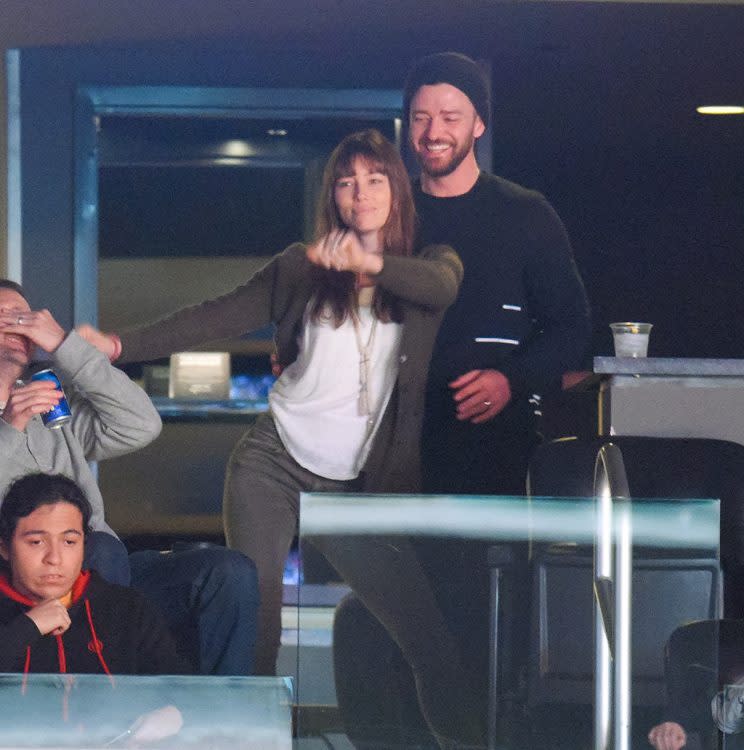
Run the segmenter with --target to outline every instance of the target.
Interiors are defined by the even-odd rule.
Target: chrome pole
[[[613,715],[613,659],[619,655],[613,652],[616,642],[615,623],[619,600],[617,590],[613,583],[614,578],[613,561],[613,498],[629,496],[622,454],[617,446],[608,443],[599,450],[595,463],[594,480],[594,495],[596,500],[597,518],[594,565],[595,625],[595,689],[594,750],[611,750]],[[626,600],[622,599],[621,609],[625,609]],[[619,683],[615,680],[616,691]],[[623,642],[629,647],[629,641]],[[617,743],[617,731],[614,737]],[[627,581],[623,578],[624,587]]]
[[[603,472],[601,487],[597,488],[595,480],[595,495],[597,503],[597,525],[594,560],[594,589],[595,681],[594,750],[610,750],[611,709],[612,687],[611,683],[612,667],[612,657],[610,648],[612,640],[608,627],[611,622],[612,591],[612,506],[609,485]]]
[[[615,525],[616,532],[615,563],[615,614],[616,623],[614,652],[615,656],[614,695],[614,731],[615,741],[614,750],[630,750],[631,708],[631,647],[632,593],[632,506],[629,498],[617,497],[614,507],[616,512]]]

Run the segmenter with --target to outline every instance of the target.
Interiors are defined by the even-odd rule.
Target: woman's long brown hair
[[[339,178],[352,175],[354,161],[359,158],[366,162],[367,167],[388,176],[391,192],[391,206],[388,218],[382,229],[383,253],[390,255],[410,256],[413,252],[416,217],[409,177],[396,147],[374,128],[347,135],[333,151],[324,170],[321,197],[316,218],[315,239],[319,239],[336,229],[347,229],[338,212],[335,200],[335,185]],[[312,321],[332,318],[336,327],[340,326],[350,314],[354,318],[357,313],[357,301],[355,291],[355,274],[324,269],[317,267],[315,271],[317,282],[317,291],[311,313]],[[400,312],[391,296],[377,288],[374,295],[373,308],[375,316],[384,322],[394,321],[400,322]]]

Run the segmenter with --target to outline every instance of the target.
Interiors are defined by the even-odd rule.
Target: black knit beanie
[[[408,121],[411,101],[420,86],[444,83],[452,85],[467,95],[484,124],[488,126],[490,115],[490,96],[487,78],[475,61],[461,53],[451,52],[445,52],[427,55],[415,62],[409,71],[404,86],[403,111],[406,123]]]

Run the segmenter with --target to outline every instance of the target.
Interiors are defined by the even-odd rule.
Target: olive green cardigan
[[[447,246],[431,245],[414,257],[385,256],[383,269],[376,277],[377,284],[398,298],[403,317],[403,331],[400,346],[397,382],[363,471],[363,490],[369,492],[415,492],[420,490],[420,466],[419,445],[428,367],[435,338],[445,310],[456,299],[463,273],[462,264],[454,251]],[[239,335],[274,324],[278,362],[285,366],[294,361],[298,352],[298,334],[308,302],[314,292],[313,267],[305,255],[305,246],[297,243],[274,257],[244,284],[218,298],[185,308],[156,322],[122,333],[122,361],[137,361],[155,359],[216,340]]]

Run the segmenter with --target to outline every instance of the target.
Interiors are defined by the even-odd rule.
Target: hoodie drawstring
[[[92,635],[92,639],[88,646],[97,656],[104,671],[109,677],[112,685],[114,685],[113,677],[103,656],[103,644],[98,638],[93,622],[91,609],[89,600],[86,598],[84,602],[89,627]]]
[[[58,656],[59,672],[64,675],[67,671],[66,656],[64,649],[63,641],[61,635],[56,635]]]
[[[21,689],[21,694],[25,696],[27,689],[28,675],[30,667],[31,648],[28,644],[26,647],[26,654],[24,664],[24,669],[22,682]]]

